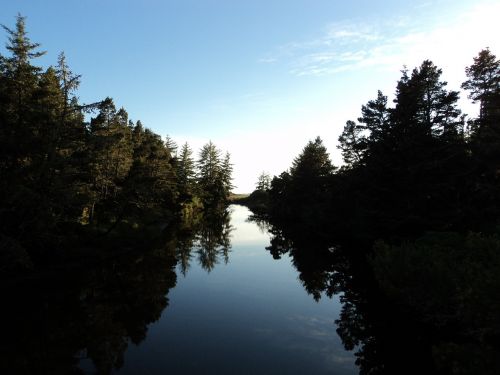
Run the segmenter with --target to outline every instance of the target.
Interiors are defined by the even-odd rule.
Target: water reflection
[[[187,374],[211,373],[224,374],[326,374],[351,375],[355,373],[353,354],[345,351],[339,338],[334,329],[334,319],[338,316],[339,308],[338,298],[322,300],[318,303],[307,295],[297,279],[297,273],[291,263],[292,259],[288,255],[279,261],[274,261],[265,249],[269,242],[270,236],[248,220],[249,210],[240,206],[231,206],[231,222],[229,264],[224,266],[224,256],[219,256],[219,263],[209,273],[198,260],[197,248],[180,253],[190,266],[186,277],[179,278],[177,287],[171,293],[172,305],[160,321],[151,328],[148,338],[140,348],[129,348],[126,357],[127,366],[120,373],[125,375],[138,373],[161,374],[168,368],[168,373]],[[189,240],[196,239],[203,232],[187,224],[185,237]]]
[[[271,229],[271,226],[269,222],[265,216],[257,214],[250,214],[245,221],[255,224],[258,228],[261,233],[269,233]]]
[[[185,277],[191,265],[191,263],[194,257],[200,266],[208,272],[212,271],[216,265],[222,262],[227,264],[229,260],[229,254],[231,247],[231,234],[234,228],[230,223],[231,218],[231,214],[230,210],[212,212],[190,218],[190,220],[183,222],[179,232],[178,243],[176,250],[176,256],[179,262],[179,268]]]
[[[323,249],[323,244],[306,242],[319,255],[316,259],[305,257],[295,247],[307,245],[290,239],[262,219],[257,228],[247,222],[247,211],[234,209],[185,221],[165,235],[161,243],[146,245],[141,249],[128,249],[115,258],[78,266],[68,272],[66,267],[8,289],[4,285],[1,317],[2,341],[0,345],[0,374],[72,374],[197,373],[212,370],[227,374],[246,370],[252,373],[327,374],[333,369],[342,374],[352,374],[352,358],[345,354],[336,335],[328,330],[335,316],[330,317],[332,303],[315,304],[297,284],[296,275],[287,258],[281,262],[273,262],[263,249],[269,237],[258,232],[273,229],[272,246],[268,249],[278,258],[289,251],[303,287],[317,300],[322,293],[337,294],[344,277],[336,274],[343,272],[335,252]],[[188,276],[177,286],[176,270]],[[230,261],[231,267],[220,267],[221,272],[211,272],[219,265]],[[192,359],[193,350],[204,353],[204,358]],[[221,352],[228,358],[220,358]]]
[[[209,273],[220,262],[228,262],[231,245],[230,239],[232,230],[229,212],[219,212],[183,222],[176,228],[171,228],[160,244],[148,245],[152,249],[124,249],[118,257],[92,265],[77,265],[72,272],[66,269],[52,270],[45,276],[37,274],[37,280],[27,280],[12,287],[3,286],[1,319],[0,374],[79,374],[86,373],[109,374],[123,367],[125,353],[130,344],[138,345],[146,338],[149,325],[158,320],[169,304],[168,293],[176,284],[176,265],[185,276],[193,258]]]
[[[339,295],[342,306],[339,318],[335,320],[336,330],[343,343],[346,350],[355,351],[356,361],[360,374],[413,374],[422,373],[431,374],[436,372],[432,357],[432,346],[429,333],[424,327],[413,321],[410,314],[386,300],[377,288],[366,259],[357,257],[358,252],[347,244],[340,246],[328,238],[316,236],[312,233],[302,231],[289,223],[286,225],[268,224],[271,235],[270,244],[267,249],[275,260],[287,254],[293,258],[292,262],[299,274],[299,278],[304,288],[317,302],[324,296],[329,297]]]
[[[1,361],[0,373],[11,374],[70,374],[84,373],[79,365],[80,361],[98,374],[107,374],[123,365],[123,357],[129,343],[138,344],[144,340],[150,323],[156,321],[168,304],[168,291],[176,285],[175,260],[168,248],[173,244],[167,243],[164,247],[137,254],[130,254],[89,269],[66,272],[52,273],[50,278],[42,278],[36,282],[27,282],[22,286],[3,291]]]
[[[271,233],[270,246],[265,248],[270,252],[274,259],[280,259],[284,254],[288,254],[292,257],[292,261],[299,274],[299,278],[304,288],[315,300],[319,300],[323,294],[329,297],[346,291],[349,288],[347,284],[351,278],[350,264],[342,253],[329,246],[328,242],[316,237],[304,233],[297,229],[296,231],[292,230],[288,233],[288,229],[281,228],[277,226],[269,226],[269,232]]]

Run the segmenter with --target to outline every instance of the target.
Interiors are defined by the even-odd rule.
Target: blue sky
[[[187,141],[196,149],[211,139],[221,148],[230,152],[235,166],[235,191],[250,192],[258,175],[263,170],[275,175],[286,169],[308,140],[320,135],[324,140],[336,165],[341,161],[335,146],[345,121],[358,117],[360,106],[375,96],[378,88],[391,97],[403,64],[412,68],[428,57],[441,67],[450,88],[457,89],[464,78],[464,69],[481,48],[489,46],[495,54],[500,55],[499,24],[500,4],[496,1],[334,1],[291,0],[283,1],[192,0],[172,1],[148,0],[79,0],[53,1],[19,0],[2,3],[0,23],[13,27],[17,12],[27,17],[27,27],[33,41],[39,42],[48,53],[39,62],[44,66],[55,63],[58,53],[64,51],[73,72],[83,75],[79,94],[81,102],[92,102],[111,95],[117,105],[125,107],[132,119],[139,120],[159,134],[169,135],[180,143]],[[474,113],[475,107],[464,103],[467,112]]]

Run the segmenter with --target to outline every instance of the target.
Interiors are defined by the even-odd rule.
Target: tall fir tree
[[[179,191],[181,195],[181,200],[190,200],[192,196],[195,192],[195,177],[196,179],[195,163],[193,157],[193,153],[187,142],[182,146],[178,157],[177,166],[177,176],[179,187]]]

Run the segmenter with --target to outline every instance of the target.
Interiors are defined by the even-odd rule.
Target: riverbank
[[[269,195],[267,191],[256,190],[250,194],[234,194],[229,197],[230,203],[245,206],[249,208],[253,213],[260,215],[267,214],[269,201]]]

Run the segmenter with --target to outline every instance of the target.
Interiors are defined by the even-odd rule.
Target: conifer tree
[[[466,73],[468,80],[463,83],[462,87],[470,92],[468,96],[474,102],[479,102],[480,109],[478,118],[470,120],[472,128],[470,144],[475,172],[475,176],[469,179],[474,182],[470,201],[470,207],[486,207],[482,210],[471,210],[477,214],[471,216],[473,222],[482,224],[480,226],[493,225],[500,214],[500,196],[499,192],[500,182],[498,173],[500,166],[500,61],[488,49],[484,49],[475,57],[472,65],[466,68]]]
[[[49,203],[42,195],[46,187],[39,184],[41,175],[38,168],[44,160],[47,147],[47,133],[44,128],[50,120],[52,108],[43,108],[41,95],[45,89],[52,94],[57,86],[51,69],[44,77],[40,67],[33,65],[33,60],[45,54],[37,50],[40,44],[31,42],[25,28],[25,18],[18,14],[14,30],[3,26],[8,36],[8,42],[6,46],[9,56],[0,56],[0,176],[0,208],[0,220],[3,224],[2,233],[29,241],[25,236],[28,231],[34,231],[34,237],[52,228],[54,224]],[[38,137],[43,133],[43,141]]]
[[[224,159],[221,166],[221,177],[224,188],[225,200],[229,195],[234,186],[232,184],[233,165],[231,162],[231,160],[229,152],[226,152]]]
[[[340,145],[336,146],[341,150],[344,161],[349,167],[352,167],[359,164],[363,160],[367,147],[367,142],[366,138],[363,134],[363,127],[353,121],[348,120],[345,125],[343,131],[338,140]]]
[[[359,123],[363,124],[364,128],[368,133],[369,144],[371,145],[383,139],[385,133],[387,129],[389,118],[389,111],[387,107],[387,97],[379,90],[377,93],[377,98],[369,101],[361,107],[361,117],[357,118]]]
[[[294,160],[290,169],[290,174],[292,179],[306,183],[315,184],[319,179],[323,179],[330,176],[334,169],[329,158],[329,155],[320,137],[318,137],[313,141],[309,141],[302,151],[302,153]]]
[[[199,193],[206,207],[217,207],[224,197],[224,187],[221,178],[221,167],[220,152],[211,141],[204,145],[200,151],[197,166],[198,173],[197,178]]]
[[[484,120],[495,113],[495,107],[499,107],[498,97],[500,94],[500,60],[497,60],[495,55],[487,48],[480,51],[477,57],[474,58],[474,63],[470,66],[466,68],[466,74],[469,79],[462,84],[462,88],[469,91],[468,97],[475,102],[480,102],[479,120]]]
[[[223,160],[221,158],[221,152],[211,141],[204,145],[200,151],[198,160],[196,164],[197,168],[197,191],[205,207],[209,209],[216,209],[223,208],[227,203],[227,199],[232,187],[232,175],[233,167],[231,163],[229,153],[226,154]]]
[[[256,187],[257,190],[262,191],[268,191],[271,187],[271,179],[270,175],[266,172],[263,171],[259,176],[257,180]]]
[[[447,82],[441,80],[442,69],[437,68],[430,60],[425,60],[420,67],[414,69],[410,78],[405,70],[403,75],[398,83],[394,109],[391,113],[391,121],[398,137],[410,138],[414,141],[421,142],[425,137],[429,138],[433,134],[440,134],[454,132],[461,112],[457,107],[457,103],[459,96],[459,92],[446,90]]]
[[[176,142],[168,135],[167,135],[165,139],[165,145],[172,157],[177,157],[177,151],[178,147]]]
[[[196,175],[195,168],[195,164],[194,160],[192,156],[193,153],[187,142],[182,146],[178,159],[177,164],[177,178],[179,186],[179,191],[181,195],[181,200],[185,200],[189,199],[194,192],[195,186],[195,181]]]
[[[18,15],[16,21],[16,26],[13,30],[3,25],[8,35],[8,43],[5,48],[12,54],[8,57],[0,56],[1,87],[2,97],[0,103],[2,116],[0,137],[2,157],[4,168],[13,168],[18,171],[27,166],[27,162],[31,159],[32,149],[36,142],[34,138],[38,131],[34,113],[33,113],[35,97],[41,75],[42,69],[32,64],[32,60],[42,56],[45,52],[37,51],[40,43],[32,43],[27,34],[25,27],[25,17]]]
[[[142,123],[138,122],[133,131],[136,144],[134,149],[132,166],[124,182],[124,188],[121,196],[122,206],[127,208],[136,219],[144,222],[165,219],[177,210],[178,188],[177,178],[170,152],[162,141],[160,136],[147,129],[142,128]]]

